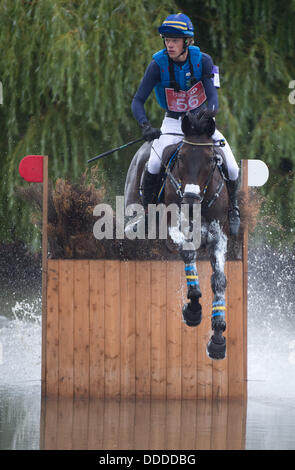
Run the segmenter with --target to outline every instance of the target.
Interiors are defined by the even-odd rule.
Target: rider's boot
[[[159,179],[159,175],[150,173],[146,167],[145,169],[142,184],[142,199],[145,210],[147,210],[148,204],[152,204],[157,202],[157,192]]]
[[[236,180],[227,180],[226,183],[229,196],[230,204],[231,208],[230,208],[228,213],[230,230],[230,235],[237,236],[239,230],[240,224],[240,211],[238,205],[238,192],[240,185],[240,180],[239,175]]]

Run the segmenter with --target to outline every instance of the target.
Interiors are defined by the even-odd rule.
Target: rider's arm
[[[209,77],[212,75],[213,63],[212,58],[208,54],[202,53],[202,72],[203,76],[202,80],[205,91],[207,98],[207,109],[214,110],[217,112],[218,108],[218,95],[217,90],[214,85],[213,80]]]
[[[160,73],[160,69],[156,62],[153,59],[146,70],[143,78],[134,97],[132,101],[131,108],[133,115],[140,125],[148,122],[144,107],[144,104],[154,87],[161,79]]]

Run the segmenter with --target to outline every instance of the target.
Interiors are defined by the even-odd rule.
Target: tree
[[[13,2],[3,0],[0,5],[0,38],[3,52],[0,59],[1,80],[3,84],[4,103],[0,110],[0,119],[2,131],[0,138],[0,153],[3,179],[0,194],[1,205],[0,212],[1,233],[0,238],[4,240],[13,237],[24,238],[31,229],[28,210],[16,200],[14,193],[15,186],[21,184],[17,171],[19,161],[26,154],[48,154],[50,158],[50,170],[53,180],[60,177],[78,178],[84,170],[88,159],[103,150],[122,144],[126,136],[139,134],[138,127],[131,115],[130,107],[132,98],[146,67],[151,59],[152,51],[161,48],[162,44],[156,29],[162,18],[168,15],[174,6],[173,2],[165,0],[159,4],[156,0],[139,2],[135,0],[89,0],[73,1],[65,0],[19,1]],[[149,106],[152,117],[157,118],[156,106],[150,100]]]

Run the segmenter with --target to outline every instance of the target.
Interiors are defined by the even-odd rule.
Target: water
[[[224,406],[197,404],[193,402],[182,403],[149,403],[84,401],[80,402],[48,400],[41,405],[40,383],[41,371],[41,295],[39,287],[12,290],[7,287],[0,297],[0,449],[81,448],[157,448],[204,448],[295,449],[295,309],[295,257],[285,253],[274,255],[270,248],[251,248],[250,250],[249,269],[248,349],[248,400],[246,409],[241,403],[230,403]],[[44,434],[44,416],[40,426],[42,405],[46,416],[46,430]]]
[[[2,294],[0,298],[0,449],[39,449],[40,421],[40,386],[41,364],[41,296],[39,290],[36,298],[36,290],[30,293],[26,292],[27,299],[23,300],[23,293],[20,289],[16,290],[6,289],[6,295]]]

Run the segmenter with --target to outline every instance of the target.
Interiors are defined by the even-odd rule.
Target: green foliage
[[[84,170],[89,158],[107,149],[124,143],[126,137],[135,138],[139,133],[138,127],[131,115],[130,105],[142,75],[151,58],[153,51],[163,47],[156,28],[162,18],[168,14],[174,2],[152,0],[140,2],[136,0],[91,0],[71,1],[67,0],[15,1],[3,0],[0,4],[0,37],[2,53],[0,59],[1,80],[3,84],[4,105],[0,107],[0,122],[2,130],[0,138],[0,152],[3,180],[0,196],[1,204],[0,213],[1,239],[17,236],[23,237],[23,223],[28,220],[28,210],[16,201],[13,188],[21,183],[17,170],[20,159],[27,154],[48,154],[50,158],[50,174],[53,179],[64,176],[77,179]],[[150,99],[147,105],[152,118],[157,119],[158,112],[154,102]]]
[[[295,44],[295,2],[287,0],[278,1],[272,0],[208,0],[204,2],[189,0],[181,0],[184,10],[192,19],[197,29],[197,44],[212,56],[213,60],[220,67],[221,85],[219,92],[220,109],[217,118],[217,125],[224,133],[231,145],[237,160],[253,158],[264,160],[270,170],[270,180],[261,191],[268,197],[267,210],[272,213],[285,228],[288,233],[295,228],[295,185],[294,172],[289,173],[280,171],[281,159],[289,159],[295,170],[295,106],[290,103],[288,99],[290,93],[289,84],[291,80],[295,80],[295,66],[294,62]],[[279,232],[279,228],[273,230]]]

